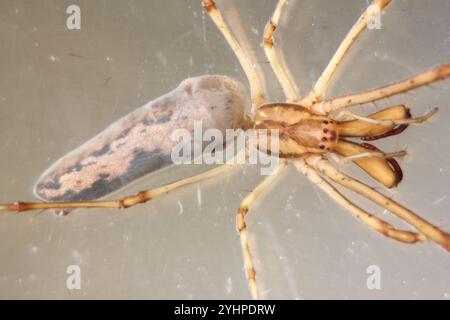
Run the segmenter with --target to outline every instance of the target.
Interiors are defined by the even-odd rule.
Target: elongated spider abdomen
[[[106,196],[142,176],[172,164],[172,149],[180,143],[170,135],[178,128],[193,133],[196,122],[200,121],[203,130],[214,128],[225,134],[226,129],[240,128],[244,125],[245,89],[241,84],[229,77],[217,75],[209,75],[186,79],[172,91],[149,102],[118,120],[97,135],[57,161],[44,172],[35,185],[34,192],[37,197],[46,201],[83,201],[96,199]]]

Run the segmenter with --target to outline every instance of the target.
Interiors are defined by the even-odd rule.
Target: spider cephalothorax
[[[280,141],[280,156],[288,158],[300,157],[306,153],[322,153],[333,150],[338,137],[337,123],[329,117],[315,114],[308,109],[300,105],[289,103],[275,103],[273,104],[267,104],[262,106],[257,110],[255,122],[255,128],[260,129],[278,129]]]
[[[390,188],[395,186],[402,180],[402,172],[396,160],[390,157],[374,157],[371,152],[383,153],[373,145],[365,143],[352,142],[344,138],[359,138],[363,140],[375,140],[402,132],[409,125],[405,124],[400,125],[392,124],[388,125],[372,124],[362,120],[352,120],[338,121],[328,116],[317,114],[309,109],[298,104],[290,103],[274,103],[260,106],[256,113],[255,128],[270,130],[277,129],[279,133],[279,157],[294,159],[313,153],[319,154],[334,153],[346,157],[356,157],[363,154],[372,156],[362,156],[358,159],[354,159],[355,163],[376,180]],[[368,118],[376,120],[384,120],[389,119],[402,120],[411,118],[408,108],[402,105],[398,105],[370,115]]]

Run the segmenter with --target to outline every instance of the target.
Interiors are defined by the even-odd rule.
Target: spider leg
[[[372,102],[398,94],[445,79],[450,76],[450,64],[445,64],[425,72],[403,81],[390,85],[364,92],[335,98],[316,103],[311,106],[311,110],[319,114],[328,114],[330,113],[346,107]]]
[[[408,243],[415,243],[419,241],[424,241],[427,239],[423,235],[413,232],[394,228],[392,225],[381,219],[369,213],[352,202],[343,195],[325,179],[321,175],[316,172],[316,169],[307,164],[304,160],[308,161],[309,157],[305,159],[294,160],[294,164],[298,170],[311,180],[316,185],[327,193],[337,202],[352,213],[353,215],[371,228],[381,233],[386,236],[401,242]]]
[[[264,33],[264,41],[263,39],[265,54],[281,86],[288,102],[299,101],[299,91],[298,87],[285,62],[284,56],[281,51],[277,50],[276,44],[274,40],[273,34],[278,26],[282,12],[286,4],[286,0],[279,0],[271,19],[267,22]]]
[[[252,56],[247,54],[231,31],[221,12],[217,6],[214,0],[202,0],[203,7],[209,15],[217,27],[222,33],[226,40],[238,59],[245,73],[250,85],[252,105],[252,113],[254,113],[257,107],[265,103],[266,99],[266,93],[264,79],[261,72],[259,72],[260,68],[256,68],[258,62],[253,59]]]
[[[126,197],[120,200],[94,201],[66,202],[37,202],[33,203],[25,202],[18,202],[0,205],[0,211],[22,212],[25,211],[49,209],[59,209],[92,208],[126,208],[134,206],[138,204],[144,203],[170,192],[185,186],[199,182],[216,176],[236,166],[231,161],[230,163],[222,165],[194,176],[187,178],[152,189],[140,192],[135,195]]]
[[[438,112],[438,108],[434,108],[430,111],[422,116],[412,118],[402,119],[375,119],[358,115],[354,113],[347,110],[342,111],[352,118],[366,122],[372,124],[379,126],[383,125],[392,126],[396,125],[413,124],[420,124],[424,122],[430,118]]]
[[[417,214],[379,192],[373,188],[341,172],[337,169],[327,160],[318,156],[312,156],[305,159],[307,164],[313,167],[317,170],[337,183],[363,196],[391,212],[408,223],[416,229],[428,239],[442,246],[445,250],[450,251],[450,234],[448,234],[419,216]]]
[[[341,158],[336,161],[338,163],[347,163],[347,162],[365,158],[370,158],[374,157],[384,159],[389,159],[395,157],[399,157],[406,156],[407,152],[403,150],[401,151],[386,153],[379,151],[372,151],[364,152],[357,154]]]
[[[254,189],[243,199],[237,212],[236,221],[237,227],[240,237],[241,245],[247,277],[253,298],[259,300],[260,296],[257,286],[255,269],[249,243],[247,225],[245,219],[251,207],[260,195],[264,191],[284,172],[287,167],[287,161],[280,159],[279,165],[275,171],[269,176],[268,176]]]
[[[313,89],[306,97],[301,100],[300,104],[308,107],[321,100],[330,84],[333,75],[336,71],[338,67],[342,62],[346,54],[357,39],[367,27],[368,23],[386,7],[392,0],[375,0],[366,10],[355,23],[341,43],[334,55],[321,75],[315,85]]]

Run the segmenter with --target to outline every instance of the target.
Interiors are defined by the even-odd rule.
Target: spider
[[[411,90],[447,78],[450,74],[450,65],[443,65],[403,81],[365,92],[327,99],[323,98],[338,67],[357,38],[363,33],[371,19],[389,4],[391,0],[375,0],[357,21],[340,45],[311,92],[301,97],[296,83],[288,69],[274,39],[274,35],[287,1],[279,0],[272,16],[265,28],[263,42],[266,56],[285,94],[286,101],[270,103],[266,96],[264,81],[253,57],[246,53],[231,31],[214,0],[202,0],[203,6],[234,52],[249,81],[252,106],[250,115],[246,116],[245,125],[257,129],[278,129],[280,133],[279,165],[273,174],[267,177],[244,198],[237,210],[236,221],[239,233],[247,278],[253,299],[261,298],[251,249],[248,241],[249,234],[246,219],[253,205],[260,195],[284,173],[289,164],[293,164],[295,168],[366,225],[388,237],[407,244],[431,240],[450,252],[450,235],[441,230],[418,215],[370,186],[342,172],[329,160],[333,157],[341,157],[338,161],[344,162],[352,161],[384,187],[393,188],[402,180],[403,172],[394,157],[406,155],[404,151],[385,153],[367,142],[354,142],[346,138],[354,138],[366,141],[371,141],[399,134],[411,124],[420,124],[436,113],[437,108],[422,116],[413,118],[405,105],[392,106],[369,116],[362,116],[352,112],[347,108],[375,101]],[[143,203],[186,185],[192,184],[219,175],[233,166],[228,164],[189,178],[184,179],[119,200],[102,201],[25,203],[19,202],[0,206],[0,210],[17,211],[57,208],[126,208]],[[366,211],[343,195],[334,185],[339,185],[361,195],[391,212],[415,228],[414,232],[399,229]]]

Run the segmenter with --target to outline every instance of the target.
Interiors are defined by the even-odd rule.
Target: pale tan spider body
[[[255,122],[255,128],[268,130],[275,129],[279,129],[279,156],[285,158],[297,158],[307,153],[315,153],[322,154],[328,151],[333,151],[337,141],[338,135],[337,123],[332,119],[326,116],[316,114],[304,107],[298,105],[286,103],[280,103],[276,104],[269,104],[261,106],[257,111]]]
[[[279,129],[279,165],[272,174],[264,178],[242,201],[237,211],[236,222],[239,233],[245,268],[252,297],[258,300],[261,296],[249,241],[249,235],[246,217],[257,199],[283,174],[290,163],[316,186],[325,192],[355,217],[370,228],[391,239],[410,244],[431,241],[450,252],[450,235],[409,209],[372,187],[342,172],[330,159],[329,154],[343,156],[339,161],[352,161],[382,185],[389,188],[395,187],[403,178],[399,164],[392,158],[406,155],[404,151],[385,153],[370,144],[346,140],[347,136],[362,140],[375,140],[401,133],[408,125],[422,123],[437,112],[437,107],[424,116],[411,118],[408,107],[401,105],[392,106],[365,117],[351,112],[347,108],[377,101],[427,85],[450,77],[450,65],[444,64],[405,80],[363,92],[337,97],[327,100],[323,98],[337,69],[351,47],[367,27],[369,22],[389,4],[392,0],[375,0],[356,22],[338,48],[311,91],[303,97],[284,60],[282,52],[277,52],[273,34],[277,27],[287,0],[279,0],[274,12],[266,26],[263,40],[266,57],[285,94],[286,102],[270,104],[267,100],[264,76],[256,59],[243,49],[222,15],[214,0],[202,0],[203,7],[223,35],[244,70],[250,86],[252,106],[252,113],[244,118],[249,122],[243,126],[258,129]],[[30,203],[19,202],[0,205],[0,211],[23,211],[44,209],[91,208],[127,208],[154,199],[176,189],[214,177],[235,166],[231,162],[206,172],[133,195],[119,200],[99,201],[48,202]],[[341,187],[360,195],[409,224],[414,230],[401,229],[359,206],[340,191],[337,187]],[[340,112],[345,118],[341,121],[333,116]]]

